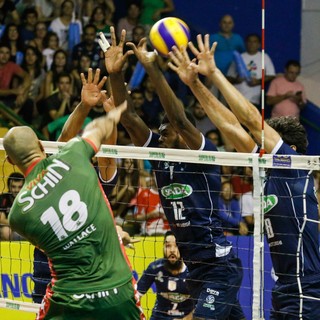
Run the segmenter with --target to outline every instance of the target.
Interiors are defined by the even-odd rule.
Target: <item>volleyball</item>
[[[157,51],[160,55],[167,56],[171,49],[174,45],[178,47],[183,46],[187,46],[190,39],[190,32],[189,28],[185,22],[180,19],[173,17],[168,17],[160,20],[153,25],[150,31],[149,38],[152,45]]]

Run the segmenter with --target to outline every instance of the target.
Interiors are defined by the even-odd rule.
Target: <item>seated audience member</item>
[[[221,186],[221,191],[219,199],[219,209],[218,214],[222,221],[222,226],[225,235],[236,235],[238,234],[243,235],[247,235],[248,231],[246,224],[242,219],[239,200],[234,197],[231,181],[224,181]]]
[[[35,8],[33,7],[29,7],[24,10],[22,16],[22,24],[19,29],[22,40],[24,44],[25,45],[29,44],[29,42],[35,38],[35,28],[36,24],[38,21],[38,14]]]
[[[6,25],[2,35],[1,40],[2,43],[7,45],[10,49],[10,61],[17,63],[19,65],[21,64],[23,57],[23,53],[25,44],[24,43],[22,38],[21,37],[19,29],[17,24],[12,23],[10,23]]]
[[[7,180],[7,184],[8,192],[0,195],[0,240],[20,240],[21,238],[16,232],[12,232],[8,222],[8,215],[11,208],[14,200],[17,195],[21,189],[25,181],[24,177],[21,173],[17,172],[12,172],[9,176]]]
[[[51,69],[55,52],[59,49],[59,40],[57,34],[51,31],[48,31],[43,41],[43,48],[42,52],[44,59],[44,66],[46,71],[52,70]]]
[[[204,135],[209,131],[212,130],[216,129],[215,125],[213,124],[207,115],[205,111],[201,105],[197,100],[194,100],[194,101],[190,107],[190,111],[195,121],[197,129]]]
[[[299,118],[301,110],[306,106],[307,100],[304,85],[298,81],[297,78],[300,73],[301,67],[299,62],[295,60],[289,60],[286,64],[283,76],[280,76],[271,81],[270,86],[267,93],[266,100],[267,104],[272,107],[271,114],[271,118],[283,116],[291,116]]]
[[[248,79],[241,77],[237,71],[236,63],[234,61],[231,65],[228,71],[228,80],[235,85],[235,86],[251,103],[260,108],[261,102],[262,61],[262,54],[260,50],[261,42],[260,36],[256,34],[249,34],[246,38],[245,42],[246,46],[246,50],[241,56],[246,67],[248,72]],[[265,76],[264,81],[266,85],[275,78],[275,69],[273,63],[271,59],[267,53],[265,53],[264,60],[264,64]]]
[[[75,68],[79,66],[80,58],[84,55],[89,56],[91,61],[91,68],[95,68],[99,66],[100,56],[100,52],[101,50],[99,44],[95,41],[97,32],[97,27],[93,24],[89,24],[84,27],[83,37],[83,41],[82,41],[73,47],[72,53],[72,57],[73,67],[76,67]]]
[[[135,159],[122,159],[120,164],[118,168],[118,180],[116,185],[109,197],[110,203],[115,217],[125,218],[130,208],[130,202],[136,197],[140,184],[140,174],[138,166],[138,161]]]
[[[68,56],[67,52],[61,49],[59,49],[54,52],[53,59],[53,61],[50,69],[46,74],[45,80],[44,83],[44,92],[45,98],[46,98],[55,93],[58,91],[57,84],[58,78],[61,73],[65,73],[70,71],[68,65]],[[73,80],[72,77],[71,80]]]
[[[103,6],[99,5],[94,8],[90,17],[89,23],[95,25],[97,32],[97,40],[99,37],[98,35],[101,31],[109,41],[110,40],[110,28],[113,24],[113,22],[109,19],[111,13],[109,9]]]
[[[86,54],[82,54],[79,59],[79,63],[77,67],[73,69],[71,73],[74,83],[74,95],[78,96],[80,94],[82,86],[81,73],[84,73],[85,77],[88,73],[88,71],[91,65],[91,60],[90,56]]]
[[[72,83],[70,74],[66,73],[60,73],[57,80],[57,85],[58,91],[50,96],[44,100],[39,104],[39,113],[41,114],[42,118],[41,124],[41,128],[45,127],[47,124],[63,116],[71,113],[72,101]]]
[[[0,43],[0,101],[8,107],[12,109],[17,115],[23,118],[27,122],[31,124],[33,120],[33,115],[35,111],[33,103],[28,97],[28,93],[31,85],[31,80],[30,75],[17,64],[8,60],[10,60],[10,49],[8,45]]]
[[[166,233],[170,228],[168,222],[165,217],[163,209],[161,203],[159,193],[153,173],[148,177],[146,179],[146,188],[140,188],[136,199],[135,210],[133,217],[133,220],[142,223],[140,233],[143,235],[162,235]]]
[[[61,3],[61,9],[59,17],[52,20],[49,26],[49,30],[50,30],[56,33],[59,39],[59,46],[64,50],[72,50],[72,48],[69,48],[69,30],[71,23],[76,23],[79,27],[79,36],[82,35],[82,24],[80,20],[74,18],[74,9],[75,5],[72,0],[66,0]]]
[[[42,54],[42,52],[44,49],[44,40],[48,32],[48,31],[47,27],[45,23],[41,21],[38,21],[35,26],[35,35],[34,39],[30,40],[28,43],[29,47],[30,46],[36,47]]]
[[[137,26],[139,22],[139,18],[141,11],[141,7],[139,3],[137,2],[131,2],[130,4],[129,2],[127,9],[127,13],[125,17],[120,18],[117,24],[117,29],[115,29],[119,32],[117,33],[117,37],[120,38],[121,32],[121,30],[125,29],[126,31],[126,41],[132,41],[132,33],[133,29]]]

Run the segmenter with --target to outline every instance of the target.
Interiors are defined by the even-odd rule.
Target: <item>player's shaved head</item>
[[[34,131],[30,127],[26,126],[17,126],[19,127],[14,127],[10,129],[4,137],[3,142],[4,148],[7,154],[13,163],[18,165],[24,165],[35,158],[35,156],[42,152],[41,146],[37,137]]]

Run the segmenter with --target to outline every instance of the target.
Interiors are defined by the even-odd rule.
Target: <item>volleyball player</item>
[[[14,164],[24,173],[26,181],[21,191],[16,198],[9,216],[9,222],[12,228],[46,253],[49,258],[53,277],[37,319],[55,319],[60,318],[71,319],[140,319],[144,317],[138,307],[132,282],[132,274],[118,236],[109,204],[99,184],[96,173],[91,163],[91,159],[97,151],[103,140],[111,134],[126,106],[125,101],[121,106],[109,112],[107,116],[96,119],[85,128],[82,138],[75,138],[62,147],[59,153],[46,157],[43,147],[31,127],[13,127],[4,137],[3,142],[9,161]],[[100,82],[98,73],[93,77],[90,69],[87,81],[82,74],[83,90],[82,103],[86,104],[89,100],[99,101],[105,79]],[[98,87],[94,92],[85,89],[93,85]]]
[[[47,257],[44,252],[35,247],[34,251],[33,272],[32,278],[34,283],[34,287],[32,293],[32,300],[36,303],[41,303],[46,291],[48,283],[51,281],[51,274]],[[67,120],[58,139],[58,142],[67,142],[76,136],[80,131],[87,116],[92,108],[96,106],[96,100],[91,101],[90,99],[86,104],[80,103],[71,114]],[[116,159],[103,157],[104,158],[98,158],[98,166],[95,166],[102,187],[107,198],[115,185],[117,180],[117,166]],[[101,101],[105,110],[106,111],[110,111],[114,106],[111,100],[102,92]],[[110,136],[104,141],[101,143],[111,145],[116,144],[117,136],[117,127],[115,126]],[[85,95],[88,95],[88,91],[96,90],[95,86],[88,87],[87,85]],[[97,69],[98,75],[100,75],[100,71]],[[127,232],[123,236],[127,237]]]
[[[238,306],[237,295],[242,279],[242,272],[241,261],[234,254],[231,243],[224,237],[220,219],[217,213],[218,207],[218,199],[221,185],[220,168],[213,165],[184,163],[163,161],[153,161],[152,165],[156,175],[162,205],[171,228],[176,238],[181,255],[189,270],[189,284],[192,298],[197,302],[195,308],[194,319],[225,319],[229,317],[233,306]],[[156,86],[158,95],[165,110],[166,114],[159,128],[159,134],[152,132],[135,112],[128,97],[128,110],[121,116],[121,122],[130,135],[133,143],[137,146],[157,147],[217,151],[216,146],[202,135],[192,122],[192,118],[185,113],[183,105],[177,98],[165,79],[162,73],[155,63],[156,53],[146,51],[146,39],[141,40],[137,48],[131,43],[132,49],[123,54],[123,48],[126,31],[122,30],[120,42],[117,46],[114,28],[111,26],[112,47],[105,46],[105,62],[113,92],[114,100],[116,105],[124,101],[127,94],[123,79],[122,70],[128,56],[134,52]],[[241,308],[242,315],[237,319],[244,318]]]
[[[164,250],[164,258],[151,262],[137,283],[137,289],[140,295],[144,295],[149,290],[153,283],[155,283],[157,296],[150,320],[171,320],[176,319],[191,320],[194,306],[186,283],[187,273],[187,268],[182,259],[181,258],[179,250],[177,246],[175,237],[171,231],[167,231],[164,237],[163,252]]]
[[[265,136],[265,152],[275,155],[273,161],[285,164],[286,169],[279,169],[275,168],[268,170],[264,190],[264,208],[265,230],[277,279],[272,295],[273,310],[271,314],[271,319],[317,319],[320,306],[320,265],[318,219],[318,205],[315,193],[313,178],[307,170],[290,169],[290,156],[305,154],[308,142],[305,129],[296,118],[288,117],[282,117],[269,120],[264,124]],[[233,112],[244,126],[248,128],[255,140],[261,143],[261,130],[262,118],[259,112],[224,76],[216,66],[213,57],[217,42],[210,48],[208,35],[204,35],[204,40],[198,35],[198,49],[190,42],[190,48],[197,59],[199,63],[191,62],[184,48],[181,54],[177,47],[171,55],[174,63],[169,65],[191,89],[202,105],[210,118],[219,127],[225,122],[235,121],[232,115],[222,118],[221,114],[230,113],[209,91],[200,81],[196,74],[196,71],[209,78],[223,95]],[[246,150],[238,149],[238,151],[251,152],[252,146],[248,135],[241,129],[238,133],[237,140],[248,141]]]

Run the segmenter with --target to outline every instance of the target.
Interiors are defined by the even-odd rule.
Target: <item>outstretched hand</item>
[[[109,74],[121,72],[129,55],[133,54],[132,49],[123,54],[123,49],[125,41],[126,35],[126,31],[122,29],[120,40],[118,46],[117,44],[115,31],[114,27],[110,27],[111,39],[111,46],[106,38],[102,32],[100,32],[99,37],[99,44],[101,48],[104,52],[105,60],[105,65],[107,70]]]
[[[87,107],[91,108],[97,105],[99,102],[101,98],[101,91],[105,83],[106,83],[107,77],[104,76],[100,82],[100,69],[97,69],[93,78],[93,72],[92,68],[89,68],[88,72],[88,76],[87,80],[82,72],[80,76],[82,83],[81,100],[83,104]]]
[[[142,38],[137,47],[134,43],[130,42],[127,43],[127,46],[130,47],[138,59],[142,64],[145,67],[147,67],[155,62],[157,58],[157,54],[156,51],[148,51],[147,48],[147,40],[146,38]]]
[[[192,52],[198,60],[198,64],[197,64],[193,62],[191,63],[191,67],[199,73],[207,77],[208,77],[213,74],[216,70],[217,69],[214,58],[214,53],[218,42],[214,42],[210,48],[209,40],[209,36],[207,33],[204,37],[204,42],[201,35],[197,35],[197,39],[198,49],[194,46],[192,42],[189,42],[189,47]]]
[[[168,64],[169,67],[178,74],[179,77],[184,84],[189,85],[193,82],[198,78],[197,73],[195,69],[190,66],[191,62],[188,54],[185,47],[181,47],[180,50],[175,46],[174,46],[169,54],[171,60]]]

